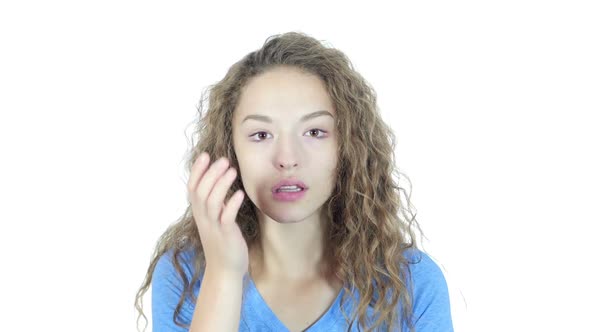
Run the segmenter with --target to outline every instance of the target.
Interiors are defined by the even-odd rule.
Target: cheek
[[[256,190],[256,186],[260,183],[260,172],[256,166],[258,163],[254,160],[248,160],[248,158],[243,159],[245,160],[240,160],[240,165],[244,165],[240,169],[240,175],[242,184],[245,190],[249,191]]]

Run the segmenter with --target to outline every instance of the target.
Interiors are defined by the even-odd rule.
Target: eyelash
[[[321,139],[325,138],[325,134],[327,134],[327,132],[318,128],[314,128],[307,131],[308,132],[316,130],[324,133],[324,137],[316,137],[314,138]],[[249,137],[253,137],[261,133],[268,133],[264,131],[259,131],[249,136]],[[262,140],[254,140],[254,142],[260,142],[264,140]]]

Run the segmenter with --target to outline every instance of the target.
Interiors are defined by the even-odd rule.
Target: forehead
[[[240,119],[252,113],[281,116],[295,113],[302,114],[318,110],[326,110],[335,116],[333,104],[322,79],[316,75],[291,67],[278,67],[251,78],[243,88],[236,109],[236,116]]]

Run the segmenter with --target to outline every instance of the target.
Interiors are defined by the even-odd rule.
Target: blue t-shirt
[[[446,280],[440,268],[428,255],[418,250],[406,251],[406,256],[413,262],[418,262],[409,265],[413,283],[413,319],[416,332],[452,332],[453,328],[451,316],[449,295]],[[174,268],[171,259],[171,250],[160,258],[154,270],[152,281],[152,314],[153,332],[187,332],[189,328],[183,328],[175,324],[173,320],[174,312],[182,293],[183,287],[182,280]],[[239,332],[256,331],[289,332],[288,328],[279,320],[265,302],[252,280],[246,275],[244,279],[244,289],[239,327]],[[344,316],[340,311],[339,304],[344,294],[343,288],[329,309],[305,331],[310,332],[336,332],[347,331],[348,325]],[[181,308],[178,319],[189,326],[194,312],[194,306],[187,297]],[[180,254],[181,258],[179,262],[190,280],[195,268],[190,264],[193,252],[185,251]],[[350,301],[346,301],[343,306],[349,318],[354,312],[354,306]],[[194,293],[196,298],[200,289],[200,279],[196,281]],[[357,327],[358,315],[352,326],[352,331],[359,331]],[[367,312],[368,317],[372,317],[372,311],[370,306]],[[353,289],[353,294],[358,298],[358,293]]]

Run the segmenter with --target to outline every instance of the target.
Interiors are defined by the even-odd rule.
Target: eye
[[[269,133],[262,131],[258,132],[257,132],[249,136],[250,137],[261,137],[261,135],[265,136]],[[257,139],[253,140],[256,142],[260,142],[261,141],[260,139],[256,140]],[[263,138],[262,140],[264,140]]]
[[[308,131],[306,132],[311,134],[312,132],[312,137],[321,139],[325,137],[326,133],[326,131],[316,128],[315,128]],[[264,140],[266,140],[268,133],[264,131],[259,131],[249,136],[249,137],[260,138],[258,139],[254,139],[254,142],[260,142]],[[324,136],[320,136],[322,132]],[[317,133],[315,134],[313,134],[313,133]]]
[[[325,137],[326,132],[320,129],[316,128],[310,130],[307,132],[317,132],[319,133],[315,135],[312,135],[312,137],[321,138]],[[320,135],[319,132],[325,133],[324,134],[324,136],[318,136],[316,135]]]

